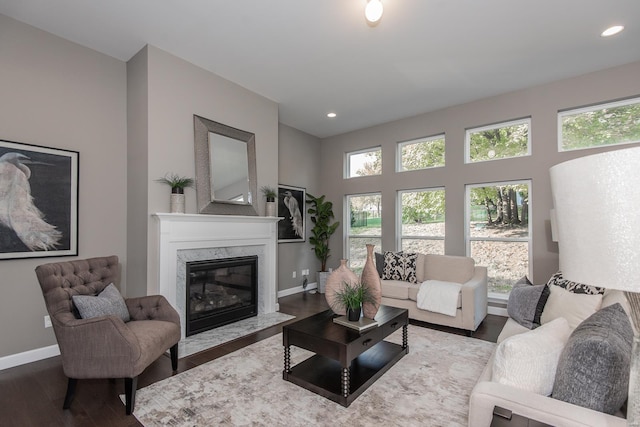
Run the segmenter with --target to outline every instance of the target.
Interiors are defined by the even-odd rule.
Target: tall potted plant
[[[333,205],[331,201],[325,200],[325,195],[316,197],[308,193],[306,202],[310,205],[307,211],[311,216],[311,220],[313,224],[309,241],[313,247],[316,257],[321,261],[321,270],[318,274],[318,290],[321,294],[325,292],[326,277],[329,275],[326,266],[327,260],[330,256],[329,240],[340,224],[338,221],[332,222],[334,218]]]

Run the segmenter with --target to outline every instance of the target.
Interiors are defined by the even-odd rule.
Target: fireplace
[[[257,275],[258,263],[258,256],[247,256],[186,262],[186,337],[198,333],[240,320],[257,315],[258,285]]]
[[[147,294],[162,294],[178,312],[180,316],[182,338],[186,338],[187,309],[185,296],[187,284],[186,263],[197,261],[257,255],[258,259],[257,294],[257,316],[276,312],[280,309],[277,300],[277,222],[279,218],[255,216],[213,215],[156,213],[157,226],[158,258],[150,258]]]

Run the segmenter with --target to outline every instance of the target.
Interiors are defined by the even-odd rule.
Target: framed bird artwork
[[[78,152],[8,141],[0,139],[0,260],[7,259],[73,256],[78,254],[78,178],[79,156]]]
[[[305,207],[306,195],[306,190],[303,188],[278,184],[278,198],[277,202],[278,210],[277,216],[285,218],[278,222],[278,243],[293,242],[302,242],[306,241],[305,224],[306,211]]]

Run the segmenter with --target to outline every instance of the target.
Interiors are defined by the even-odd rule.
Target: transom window
[[[566,151],[640,142],[640,97],[626,100],[565,111],[558,113],[558,137],[559,151]]]
[[[518,157],[530,155],[530,142],[531,138],[530,127],[530,118],[526,118],[467,130],[465,139],[466,163],[480,162]]]
[[[413,252],[437,254],[444,254],[445,222],[445,190],[441,188],[429,189],[405,190],[398,192],[398,217],[399,223],[397,229],[400,230],[399,243],[398,247],[405,252]]]
[[[350,195],[346,196],[344,224],[348,225],[345,228],[346,257],[349,261],[349,266],[352,271],[359,275],[364,267],[367,255],[366,244],[374,244],[377,252],[381,251],[382,236],[381,227],[382,218],[381,203],[381,193],[371,193],[369,194]]]
[[[467,254],[473,258],[478,265],[488,266],[488,292],[490,297],[505,299],[515,283],[525,275],[530,275],[531,265],[530,259],[531,249],[530,215],[531,207],[531,182],[527,180],[471,185],[466,185],[466,208],[467,224],[465,232],[467,245]]]
[[[374,175],[380,175],[382,172],[382,161],[381,148],[379,147],[369,149],[345,154],[345,177],[350,178]]]
[[[398,161],[396,167],[396,171],[399,172],[439,167],[445,166],[445,135],[436,136],[398,143],[397,148],[397,157]]]

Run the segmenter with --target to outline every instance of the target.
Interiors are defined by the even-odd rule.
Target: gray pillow
[[[80,315],[84,319],[113,315],[121,318],[124,322],[128,322],[130,318],[125,302],[115,285],[111,282],[98,296],[78,295],[73,295],[72,300]]]
[[[616,303],[600,310],[586,319],[574,330],[561,354],[558,365],[552,394],[553,398],[609,414],[617,412],[627,399],[633,336],[633,331],[627,315],[620,304]]]
[[[509,316],[518,323],[530,329],[538,327],[541,323],[540,319],[542,312],[550,293],[549,288],[545,285],[532,285],[530,281],[525,277],[514,285],[510,293],[507,306],[507,311]]]

